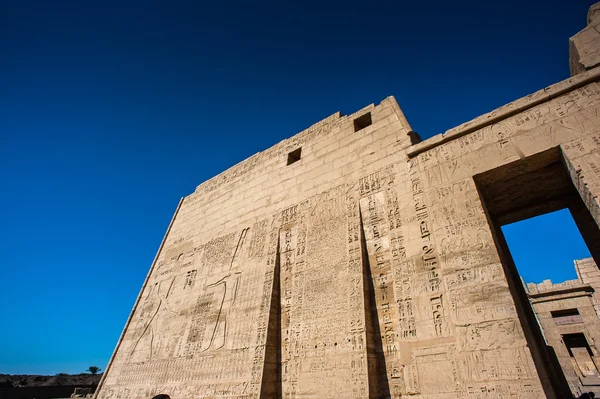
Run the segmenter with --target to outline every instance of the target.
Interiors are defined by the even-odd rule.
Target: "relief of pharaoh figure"
[[[230,261],[227,270],[208,277],[205,284],[204,295],[210,294],[211,299],[210,309],[206,318],[206,327],[200,351],[217,350],[225,346],[228,329],[228,322],[232,311],[235,305],[241,278],[241,271],[237,270],[237,261],[246,238],[248,228],[241,231],[241,233]]]

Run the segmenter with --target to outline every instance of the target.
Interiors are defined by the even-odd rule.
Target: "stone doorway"
[[[579,194],[569,174],[560,148],[556,147],[475,176],[474,177],[494,238],[517,310],[536,368],[545,391],[548,397],[569,397],[572,393],[553,347],[546,344],[545,338],[521,280],[503,232],[502,226],[563,209],[569,210],[596,264],[600,264],[600,229]],[[533,252],[543,248],[532,248]]]

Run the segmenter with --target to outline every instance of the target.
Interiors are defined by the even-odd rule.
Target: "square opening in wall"
[[[371,125],[372,124],[371,113],[369,112],[355,119],[354,120],[354,128],[355,132],[356,132],[365,128]]]
[[[288,156],[287,165],[290,165],[300,160],[301,158],[301,148],[299,148],[289,153]]]
[[[577,308],[571,309],[556,310],[550,312],[555,324],[560,325],[576,323],[582,323],[583,320]]]

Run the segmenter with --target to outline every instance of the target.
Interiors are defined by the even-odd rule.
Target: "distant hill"
[[[101,373],[94,375],[85,373],[79,374],[62,374],[52,375],[54,376],[36,375],[16,375],[0,374],[0,388],[19,387],[57,386],[66,385],[79,385],[84,386],[97,385],[102,375]]]

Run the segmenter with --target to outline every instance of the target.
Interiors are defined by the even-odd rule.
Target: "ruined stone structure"
[[[572,392],[578,395],[584,392],[593,392],[600,398],[600,346],[600,294],[600,271],[592,258],[575,261],[575,269],[577,273],[577,279],[554,284],[548,279],[539,284],[529,283],[526,289],[547,344],[551,346],[555,352]]]
[[[547,347],[499,226],[568,206],[596,260],[600,257],[600,68],[596,66],[596,13],[590,12],[590,26],[571,40],[573,76],[420,143],[393,96],[348,116],[337,113],[208,180],[180,202],[99,387],[97,399],[146,399],[163,392],[175,399],[220,398],[467,398],[569,398],[569,385],[552,351]]]

